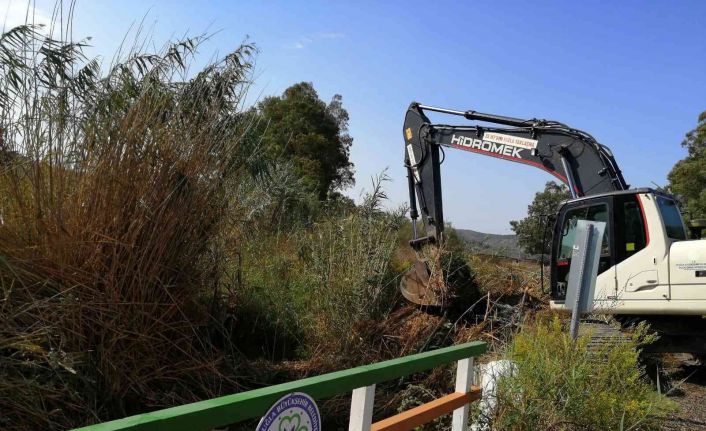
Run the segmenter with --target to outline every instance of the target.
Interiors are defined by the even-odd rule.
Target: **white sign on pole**
[[[572,259],[568,279],[565,305],[570,311],[578,304],[578,312],[590,312],[593,308],[596,281],[606,223],[582,220],[578,220],[577,223],[572,255]],[[589,236],[589,225],[592,229]]]
[[[606,223],[581,220],[577,220],[576,233],[573,246],[571,266],[569,273],[566,299],[565,304],[572,312],[570,327],[570,335],[573,340],[577,340],[580,314],[593,310],[596,281]]]

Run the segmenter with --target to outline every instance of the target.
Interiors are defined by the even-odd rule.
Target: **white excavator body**
[[[556,267],[553,293],[552,308],[563,309],[569,262],[567,248],[572,245],[572,226],[579,217],[573,216],[583,209],[590,219],[608,222],[601,255],[602,264],[596,282],[594,307],[597,312],[613,314],[644,315],[706,315],[706,240],[689,240],[678,209],[673,199],[667,195],[647,189],[620,192],[590,197],[569,202],[572,208],[562,207],[557,225],[561,223],[556,232],[557,244],[552,263]],[[636,199],[632,200],[631,193]]]
[[[601,221],[606,223],[594,292],[594,311],[599,314],[613,314],[621,322],[647,321],[660,335],[661,351],[706,352],[706,240],[698,239],[706,228],[706,220],[691,221],[691,240],[687,232],[676,199],[667,193],[647,188],[633,189],[626,182],[612,152],[589,134],[556,121],[533,118],[521,119],[469,110],[462,111],[424,105],[413,102],[407,110],[402,131],[405,146],[404,159],[407,173],[414,238],[410,242],[419,259],[400,281],[400,290],[408,301],[427,307],[446,307],[459,295],[443,276],[443,269],[437,260],[445,240],[440,167],[445,158],[445,149],[455,149],[535,167],[549,173],[567,185],[572,198],[559,207],[554,217],[549,266],[551,308],[564,309],[577,220]],[[432,123],[425,112],[462,117],[477,124],[451,125],[447,123]],[[422,227],[418,229],[416,222],[421,214]]]

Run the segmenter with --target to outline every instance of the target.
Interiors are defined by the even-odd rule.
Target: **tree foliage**
[[[689,151],[687,157],[677,162],[668,176],[671,192],[680,197],[685,209],[692,218],[706,217],[706,110],[700,114],[698,123],[695,129],[687,133],[681,145]]]
[[[539,254],[543,253],[548,254],[550,250],[549,245],[551,241],[544,241],[544,237],[545,231],[544,226],[550,221],[546,218],[549,216],[553,217],[556,212],[558,205],[563,201],[569,199],[569,195],[568,188],[563,184],[557,184],[554,180],[546,183],[543,191],[536,193],[532,202],[528,207],[528,214],[524,219],[517,221],[511,221],[512,230],[516,233],[520,245],[528,254]],[[548,230],[546,235],[550,235],[550,231]],[[551,229],[551,225],[546,228]]]
[[[353,184],[353,165],[348,158],[353,139],[348,133],[348,112],[343,108],[341,95],[335,95],[328,105],[320,99],[312,83],[301,82],[286,89],[281,96],[267,97],[258,104],[257,111],[261,117],[259,124],[261,142],[273,160],[286,160],[291,162],[307,190],[315,193],[322,201],[331,194]]]

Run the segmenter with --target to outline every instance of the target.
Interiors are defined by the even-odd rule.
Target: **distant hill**
[[[513,234],[503,235],[483,233],[467,229],[455,229],[459,236],[466,241],[474,252],[498,255],[511,258],[522,259],[534,259],[539,257],[526,254],[519,245],[517,237]]]

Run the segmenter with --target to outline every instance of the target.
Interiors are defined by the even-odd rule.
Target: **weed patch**
[[[559,320],[555,319],[548,322],[539,320],[533,325],[528,325],[515,337],[508,350],[507,357],[517,363],[517,369],[514,376],[501,379],[498,391],[498,407],[491,426],[495,429],[522,430],[547,429],[565,430],[644,429],[659,429],[659,419],[670,410],[670,403],[650,386],[639,363],[639,346],[650,339],[647,328],[641,325],[636,328],[631,338],[614,340],[610,345],[593,350],[588,349],[589,336],[580,337],[575,344]]]

